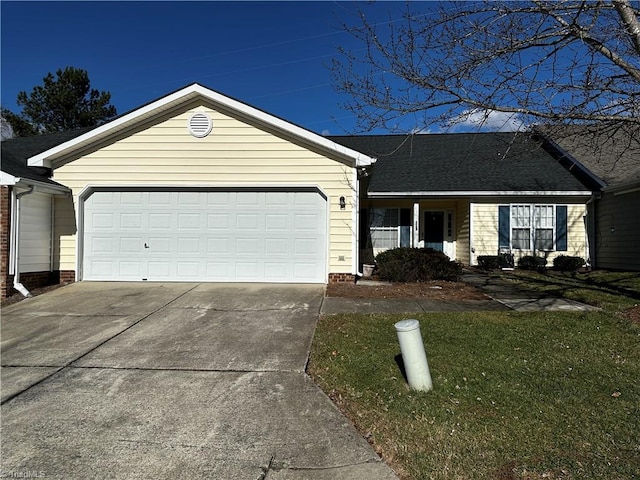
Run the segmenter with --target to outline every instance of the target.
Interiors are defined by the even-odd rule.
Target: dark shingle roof
[[[556,161],[552,154],[544,148],[541,141],[522,133],[464,133],[450,134],[334,136],[329,138],[336,142],[371,156],[377,158],[368,191],[372,193],[413,192],[493,192],[516,191],[587,191],[586,187]]]
[[[29,167],[27,164],[27,159],[33,156],[74,138],[92,129],[93,128],[85,128],[75,130],[27,137],[23,137],[1,141],[1,155],[0,159],[2,172],[3,171],[15,177],[24,178],[38,181],[55,185],[60,185],[48,178],[52,175],[50,169],[42,167]]]

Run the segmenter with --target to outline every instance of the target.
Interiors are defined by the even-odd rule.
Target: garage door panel
[[[207,215],[207,223],[208,229],[215,230],[223,229],[225,230],[229,228],[230,221],[229,220],[229,213],[211,213]]]
[[[236,214],[236,226],[238,230],[257,230],[259,221],[257,214]]]
[[[161,254],[170,254],[173,250],[173,240],[169,237],[153,237],[149,236],[147,244],[150,251],[148,252],[150,255]]]
[[[149,194],[145,192],[132,192],[122,192],[119,197],[121,205],[128,206],[136,206],[140,207],[143,203],[143,197],[146,193],[147,196]]]
[[[178,216],[178,228],[181,230],[200,230],[201,226],[200,215],[198,214],[193,214],[180,213]]]
[[[200,263],[196,261],[189,261],[177,260],[177,275],[178,279],[183,280],[188,280],[202,277],[199,270]]]
[[[199,192],[178,192],[178,205],[182,207],[195,206],[200,204],[202,196]]]
[[[249,238],[237,238],[236,243],[236,254],[246,256],[259,256],[261,253],[259,247],[260,243],[260,239],[251,237]]]
[[[266,256],[270,258],[274,256],[287,256],[290,254],[289,247],[290,243],[288,238],[270,238],[265,239],[265,250]]]
[[[171,274],[171,262],[167,261],[155,261],[151,260],[148,264],[148,278],[168,278]]]
[[[172,228],[172,215],[165,213],[155,213],[151,212],[148,214],[149,222],[149,230],[167,230]]]
[[[289,223],[288,219],[288,215],[284,214],[265,214],[265,230],[268,232],[274,231],[279,232],[285,232],[289,229],[287,227]]]
[[[278,282],[285,281],[291,277],[291,270],[290,265],[286,262],[266,262],[264,266],[265,270],[265,279],[269,281]]]
[[[138,278],[146,276],[143,269],[143,265],[141,261],[126,260],[118,261],[119,270],[119,274],[125,279]]]
[[[137,254],[141,253],[144,248],[144,240],[140,237],[121,237],[119,244],[119,254]]]
[[[260,202],[259,201],[262,192],[236,192],[236,204],[239,206],[258,206]]]
[[[293,277],[295,281],[307,282],[314,277],[318,267],[317,263],[307,263],[299,262],[294,265],[294,273]]]
[[[207,254],[221,255],[225,255],[230,253],[230,247],[228,238],[209,238],[207,241]]]
[[[254,262],[238,261],[236,264],[236,278],[240,280],[249,281],[255,278],[261,277],[263,275],[259,275],[260,271],[258,262]]]
[[[157,206],[163,206],[165,207],[171,205],[173,198],[173,192],[152,191],[154,192],[148,192],[148,205],[152,207]]]
[[[295,281],[324,283],[326,275],[326,202],[318,192],[256,191],[145,191],[127,192],[95,192],[85,202],[84,213],[83,278],[89,280],[210,281]]]
[[[115,223],[114,220],[114,214],[110,213],[93,213],[89,218],[89,226],[93,227],[93,229],[97,230],[101,229],[105,230],[109,230],[113,229]]]
[[[91,246],[92,252],[97,254],[106,253],[114,253],[114,243],[112,237],[99,237],[95,236]]]

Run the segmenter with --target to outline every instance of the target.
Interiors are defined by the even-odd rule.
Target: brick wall
[[[12,282],[9,278],[9,256],[10,234],[10,218],[11,214],[10,207],[10,202],[11,192],[10,187],[4,185],[0,187],[0,276],[0,299],[6,298],[9,294],[8,290],[11,289]]]
[[[354,282],[355,282],[355,276],[351,274],[343,273],[330,273],[329,276],[329,283]]]

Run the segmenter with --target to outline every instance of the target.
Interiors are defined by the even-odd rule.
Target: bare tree
[[[332,65],[334,84],[339,91],[348,94],[350,99],[344,106],[358,117],[358,128],[364,131],[381,128],[393,131],[410,117],[415,131],[437,124],[446,126],[465,116],[474,115],[487,119],[494,111],[517,116],[523,125],[546,124],[566,124],[621,126],[635,138],[640,138],[640,10],[638,3],[627,0],[593,1],[551,1],[535,0],[527,2],[444,2],[437,5],[430,3],[407,4],[401,19],[393,18],[389,22],[371,23],[362,11],[356,24],[343,27],[366,48],[353,50],[342,49]]]

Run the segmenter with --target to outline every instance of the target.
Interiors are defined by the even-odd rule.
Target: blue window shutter
[[[510,248],[510,206],[499,206],[499,223],[498,227],[499,233],[499,248]]]
[[[556,206],[556,251],[567,251],[567,206]]]

